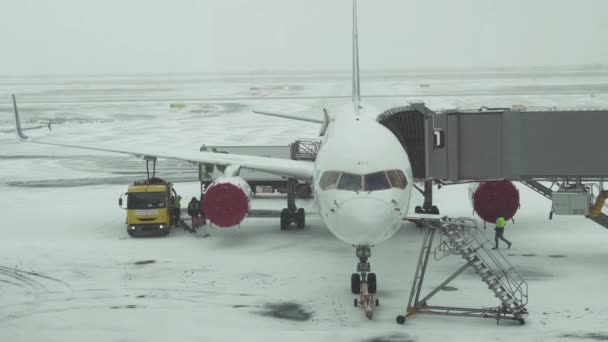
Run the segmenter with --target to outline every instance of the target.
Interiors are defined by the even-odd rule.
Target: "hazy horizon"
[[[180,0],[174,1],[115,0],[99,1],[57,0],[50,2],[39,0],[4,0],[0,13],[0,39],[6,47],[0,57],[0,75],[73,74],[101,74],[260,73],[326,71],[344,72],[350,69],[352,16],[350,0],[321,1],[271,0],[259,1],[233,0],[213,1]],[[597,0],[570,1],[566,0],[461,0],[457,1],[425,0],[359,0],[359,29],[360,63],[362,72],[385,70],[469,70],[550,68],[561,67],[603,68],[608,60],[608,46],[604,41],[608,34],[608,22],[603,19],[608,10],[608,2]]]

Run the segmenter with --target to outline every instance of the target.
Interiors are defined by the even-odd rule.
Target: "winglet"
[[[17,107],[15,95],[13,93],[12,97],[14,108],[15,117],[16,125],[16,130],[18,135],[20,139],[25,140],[29,138],[29,137],[24,134],[21,125]]]
[[[355,110],[356,115],[359,115],[360,103],[360,93],[359,60],[358,45],[357,12],[357,1],[353,0],[353,52],[352,61],[353,65],[352,76],[352,99]]]

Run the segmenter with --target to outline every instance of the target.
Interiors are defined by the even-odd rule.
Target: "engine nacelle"
[[[249,185],[242,177],[220,177],[210,184],[205,193],[203,200],[203,207],[207,218],[214,224],[220,227],[229,227],[237,225],[242,221],[249,210],[249,202],[253,195]]]
[[[479,217],[488,222],[495,223],[497,218],[503,216],[505,220],[509,220],[514,217],[520,205],[519,192],[512,182],[505,180],[493,181],[477,183],[472,183],[469,187],[469,198],[473,208]]]

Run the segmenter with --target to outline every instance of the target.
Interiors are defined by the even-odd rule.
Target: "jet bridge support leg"
[[[433,205],[433,180],[426,180],[424,183],[424,190],[422,190],[416,186],[415,187],[424,197],[424,202],[422,206],[415,206],[415,213],[420,214],[432,214],[439,215],[440,212],[437,206]],[[408,220],[416,224],[417,227],[421,228],[424,226],[422,221],[413,219],[414,220]]]

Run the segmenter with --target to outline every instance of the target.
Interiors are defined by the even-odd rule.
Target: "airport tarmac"
[[[373,248],[371,262],[378,279],[380,305],[370,323],[353,303],[349,280],[356,265],[353,248],[336,239],[313,213],[307,216],[307,228],[280,232],[278,218],[246,219],[239,228],[212,229],[209,239],[175,229],[165,238],[129,238],[125,228],[125,212],[118,207],[117,199],[131,181],[145,176],[145,162],[126,156],[21,143],[10,133],[0,133],[0,206],[4,221],[0,243],[0,340],[5,341],[194,341],[257,340],[322,341],[608,341],[608,304],[604,304],[608,231],[585,218],[557,216],[549,221],[550,201],[517,183],[523,205],[505,232],[514,245],[504,254],[529,282],[529,316],[525,325],[490,320],[422,315],[413,317],[402,326],[395,323],[395,316],[404,313],[423,235],[413,224],[406,222],[394,238]],[[31,125],[54,121],[53,129],[27,132],[35,138],[59,142],[137,147],[155,146],[162,153],[208,145],[287,144],[299,137],[316,137],[319,125],[253,115],[251,109],[304,112],[319,116],[326,99],[313,99],[318,94],[346,96],[350,89],[348,77],[282,75],[257,79],[253,77],[179,77],[134,75],[130,77],[71,77],[69,85],[65,79],[32,78],[3,80],[0,84],[0,131],[13,128],[10,94],[14,92],[21,105],[22,120]],[[525,76],[515,74],[386,76],[373,74],[362,80],[363,94],[414,93],[413,98],[376,98],[372,101],[380,110],[422,98],[431,109],[452,108],[506,107],[608,109],[608,74],[568,71],[560,74]],[[435,299],[437,305],[496,306],[498,302],[474,273],[466,271]],[[186,199],[197,194],[196,167],[187,163],[161,160],[158,165],[159,176],[175,182],[177,191]],[[472,216],[465,184],[438,189],[434,199],[444,215]],[[431,266],[424,291],[428,291],[463,264],[462,259],[451,257]],[[220,101],[191,99],[248,96],[273,99]],[[282,208],[282,200],[266,200],[252,204]],[[344,99],[330,99],[328,109]],[[170,104],[183,102],[186,106],[171,109]],[[479,233],[492,237],[491,227]],[[421,198],[416,194],[413,203],[420,204]]]

